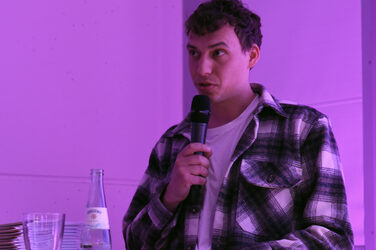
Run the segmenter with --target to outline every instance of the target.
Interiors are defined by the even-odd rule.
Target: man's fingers
[[[199,143],[191,143],[187,145],[182,151],[183,156],[188,156],[193,154],[197,152],[203,152],[206,157],[210,157],[212,153],[211,149],[208,145]]]
[[[209,151],[204,152],[205,157],[208,159],[211,157],[212,153],[212,151],[210,147],[209,146]]]
[[[191,175],[191,181],[192,185],[205,185],[206,183],[206,178],[199,176]]]
[[[190,171],[189,168],[191,168],[193,166],[199,165],[204,167],[207,169],[209,168],[210,164],[209,160],[205,157],[200,155],[191,155],[187,157],[179,157],[176,159],[175,166],[178,166],[178,168],[188,168],[188,172]]]
[[[187,162],[189,166],[200,165],[206,168],[209,168],[210,163],[208,159],[206,157],[199,155],[194,155],[187,157],[188,161]]]
[[[209,172],[208,169],[202,166],[198,165],[193,165],[195,166],[190,166],[191,170],[191,174],[197,176],[207,177]]]

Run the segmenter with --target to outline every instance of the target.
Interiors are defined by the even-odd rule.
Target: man
[[[185,23],[188,37],[189,69],[194,84],[199,93],[208,96],[211,102],[211,113],[206,144],[190,143],[190,117],[168,130],[161,138],[153,150],[147,170],[124,218],[123,233],[127,249],[342,249],[352,249],[353,237],[347,213],[346,198],[337,148],[328,120],[325,115],[309,107],[280,103],[260,85],[248,83],[249,71],[259,60],[261,43],[260,18],[245,8],[240,1],[214,0],[200,5]],[[192,184],[202,186],[199,199],[189,195]],[[204,155],[194,154],[202,151]]]

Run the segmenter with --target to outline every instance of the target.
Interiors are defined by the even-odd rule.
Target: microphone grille
[[[192,101],[191,110],[191,118],[192,122],[203,123],[208,123],[210,115],[210,101],[208,97],[204,95],[195,95]]]

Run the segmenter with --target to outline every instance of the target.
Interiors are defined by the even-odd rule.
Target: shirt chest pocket
[[[239,177],[239,187],[236,211],[236,230],[243,234],[249,234],[257,240],[268,240],[282,236],[287,232],[292,230],[294,226],[294,188],[302,182],[302,172],[299,163],[295,162],[285,163],[276,163],[268,161],[261,161],[250,159],[243,159],[241,163]]]

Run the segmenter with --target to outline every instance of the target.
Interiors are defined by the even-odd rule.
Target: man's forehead
[[[199,46],[212,47],[215,45],[222,45],[229,46],[235,42],[239,42],[237,37],[232,26],[227,25],[213,32],[202,35],[199,35],[192,32],[188,35],[188,45],[195,46]]]

